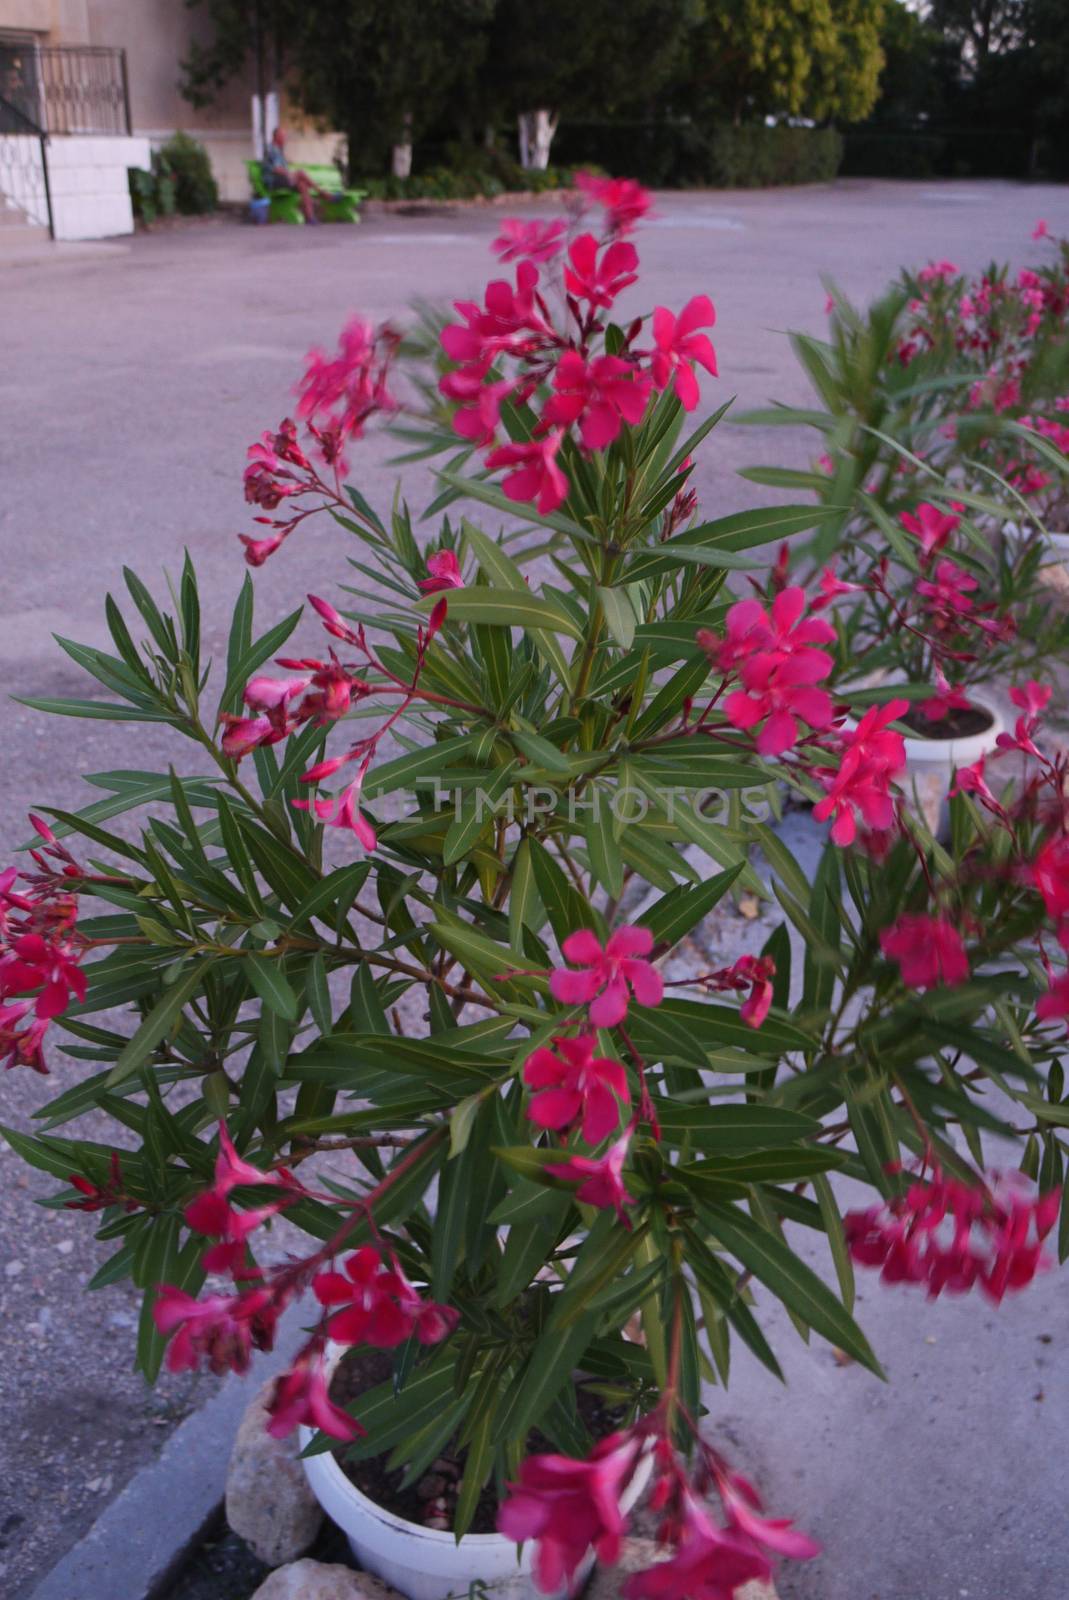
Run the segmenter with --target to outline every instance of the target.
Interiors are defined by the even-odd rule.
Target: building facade
[[[37,225],[46,224],[49,200],[55,238],[92,238],[132,232],[133,222],[126,176],[127,167],[149,165],[150,153],[179,128],[189,132],[207,147],[223,200],[243,200],[249,195],[245,161],[257,154],[252,70],[232,81],[209,108],[193,108],[179,92],[180,65],[204,20],[182,0],[0,0],[0,219],[18,214]],[[308,125],[287,108],[291,158],[297,162],[333,160],[339,152],[338,136]]]

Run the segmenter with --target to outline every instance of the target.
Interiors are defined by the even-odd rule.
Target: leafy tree
[[[689,62],[690,97],[696,108],[731,117],[736,122],[771,114],[805,116],[823,119],[837,115],[853,118],[864,116],[876,102],[881,55],[879,32],[884,0],[771,0],[710,0],[703,23],[694,31]]]
[[[295,99],[310,113],[324,118],[348,135],[351,163],[359,157],[373,165],[384,159],[389,147],[410,146],[446,104],[459,77],[485,45],[485,27],[495,0],[436,0],[432,7],[419,0],[390,0],[389,4],[352,5],[351,0],[186,0],[204,12],[209,26],[207,39],[194,45],[183,65],[183,92],[195,103],[204,104],[251,59],[269,62],[267,81],[284,81]]]
[[[632,0],[624,7],[615,0],[589,0],[581,7],[572,0],[496,0],[479,87],[487,121],[498,122],[507,117],[534,119],[540,112],[550,138],[560,115],[604,116],[639,105],[647,106],[676,76],[693,30],[705,14],[702,0]],[[545,165],[549,147],[546,142],[531,164]]]

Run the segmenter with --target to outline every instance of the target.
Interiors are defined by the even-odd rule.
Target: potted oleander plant
[[[274,559],[317,513],[350,553],[349,583],[287,616],[258,634],[247,576],[221,668],[203,658],[197,576],[187,557],[168,607],[132,572],[106,612],[114,648],[64,647],[111,698],[38,702],[41,711],[164,725],[175,741],[169,769],[102,774],[80,812],[36,805],[30,850],[0,876],[0,1048],[6,1065],[45,1074],[55,1049],[85,1066],[81,1082],[35,1110],[36,1131],[4,1130],[14,1150],[60,1187],[45,1203],[89,1213],[113,1250],[91,1287],[131,1277],[145,1297],[136,1350],[141,1370],[249,1370],[293,1305],[306,1331],[268,1401],[271,1433],[303,1432],[309,1476],[364,1564],[424,1600],[477,1583],[505,1592],[574,1590],[593,1559],[611,1563],[645,1484],[666,1558],[627,1581],[632,1600],[721,1595],[819,1547],[763,1502],[723,1445],[719,1396],[738,1343],[779,1374],[764,1318],[769,1303],[880,1379],[878,1313],[868,1336],[853,1317],[855,1267],[878,1270],[884,1282],[1002,1301],[1069,1244],[1058,1220],[1065,1169],[1064,1041],[1069,865],[1064,761],[1044,753],[1039,685],[1008,741],[1028,775],[1004,804],[978,767],[959,773],[948,846],[937,848],[903,794],[905,698],[871,706],[835,679],[843,627],[827,585],[806,590],[757,555],[829,514],[813,502],[703,519],[690,480],[724,405],[693,426],[703,384],[717,382],[710,300],[623,314],[640,266],[632,235],[649,201],[637,184],[588,179],[583,213],[503,229],[501,275],[444,326],[441,392],[429,407],[396,378],[399,333],[354,319],[334,355],[312,353],[293,416],[251,448],[244,488],[260,526],[244,543],[252,567]],[[398,501],[381,515],[345,472],[374,420],[407,430],[415,453],[446,455],[429,532]],[[766,942],[710,970],[684,952],[686,936],[739,889],[773,893],[783,913]],[[783,785],[808,798],[827,840],[811,883],[770,821]],[[825,1271],[802,1259],[797,1229],[827,1241]],[[1005,1138],[1017,1165],[992,1171],[984,1140]],[[867,1188],[869,1201],[842,1215],[841,1177]],[[283,1257],[264,1244],[283,1221],[291,1238]],[[87,1111],[114,1137],[81,1137]]]

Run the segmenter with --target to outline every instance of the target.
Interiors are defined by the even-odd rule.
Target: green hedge
[[[187,133],[179,131],[164,143],[157,154],[157,165],[173,178],[177,208],[182,214],[198,214],[213,211],[218,204],[218,188],[205,147]]]
[[[571,170],[552,165],[544,171],[524,170],[517,165],[497,163],[491,168],[458,170],[452,167],[438,166],[414,173],[407,179],[355,176],[354,185],[366,191],[369,198],[395,200],[438,200],[445,201],[497,196],[508,191],[526,191],[540,193],[568,187],[574,178]]]
[[[554,140],[553,153],[559,161],[578,167],[597,166],[608,172],[632,177],[653,188],[700,186],[709,182],[711,147],[707,134],[692,123],[683,121],[573,121],[564,119]]]
[[[842,157],[842,138],[836,129],[757,125],[721,125],[713,133],[710,178],[715,187],[748,188],[831,182],[838,173]]]
[[[844,130],[843,174],[853,176],[915,178],[954,177],[989,177],[1022,178],[1030,175],[1031,139],[1022,129],[932,128],[922,132],[907,128],[860,126]]]
[[[554,142],[554,155],[576,167],[592,161],[610,172],[632,176],[653,187],[759,187],[831,181],[837,174],[841,157],[841,138],[835,130],[758,124],[703,129],[691,122],[564,122]]]

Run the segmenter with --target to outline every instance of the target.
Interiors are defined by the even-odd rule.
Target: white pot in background
[[[474,1582],[480,1582],[498,1600],[536,1600],[538,1593],[530,1576],[535,1547],[527,1542],[520,1557],[516,1543],[500,1534],[466,1534],[458,1544],[452,1532],[428,1528],[411,1522],[383,1508],[366,1496],[347,1478],[331,1453],[322,1453],[302,1460],[309,1484],[328,1517],[347,1535],[354,1558],[361,1568],[381,1578],[411,1600],[445,1600],[449,1596],[466,1596]],[[641,1460],[621,1501],[624,1511],[632,1509],[648,1483],[653,1463],[648,1455]],[[344,1352],[341,1346],[328,1347],[327,1368],[331,1371]],[[581,1583],[595,1562],[592,1550],[577,1574]],[[302,1450],[314,1438],[313,1430],[303,1427],[299,1430]]]
[[[988,715],[991,719],[989,728],[975,734],[954,739],[905,738],[906,772],[899,781],[908,798],[912,800],[932,833],[937,836],[945,832],[948,824],[947,802],[956,769],[971,765],[983,755],[990,754],[997,748],[997,739],[1005,725],[999,710],[990,699],[981,692],[969,690],[968,695],[971,707]]]

